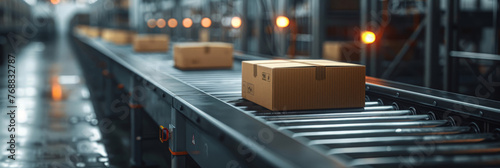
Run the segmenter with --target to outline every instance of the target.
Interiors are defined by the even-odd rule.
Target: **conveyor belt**
[[[411,160],[414,155],[425,153],[421,156],[422,166],[428,166],[444,164],[451,164],[488,165],[492,163],[500,164],[500,146],[498,135],[486,133],[473,133],[470,127],[456,127],[450,125],[448,120],[430,120],[428,115],[416,115],[410,110],[397,110],[392,106],[384,106],[375,101],[367,101],[365,109],[349,109],[273,112],[251,102],[241,98],[241,74],[230,71],[215,72],[211,71],[194,71],[186,73],[174,73],[175,77],[233,105],[245,112],[265,120],[269,124],[277,125],[279,130],[286,130],[291,131],[293,137],[305,137],[309,146],[319,145],[326,146],[328,155],[346,154],[356,160],[352,165],[362,165],[367,164],[377,166],[396,166],[406,162],[399,160],[404,159]],[[465,158],[468,162],[456,162],[455,159]]]
[[[402,166],[420,167],[445,165],[466,166],[488,166],[495,165],[500,166],[500,143],[498,134],[492,133],[478,133],[469,126],[455,126],[448,120],[432,120],[436,117],[425,114],[417,114],[413,109],[400,109],[396,106],[383,104],[379,101],[365,101],[366,108],[275,112],[270,111],[256,104],[241,98],[241,65],[236,61],[232,70],[181,71],[172,67],[171,55],[166,56],[162,54],[141,54],[133,53],[129,47],[118,47],[100,42],[103,45],[108,46],[112,52],[132,57],[139,61],[155,62],[154,66],[161,66],[158,73],[165,73],[214,97],[267,124],[309,146],[322,150],[325,155],[336,156],[349,156],[351,161],[346,166],[360,166],[365,165],[386,167],[387,166],[395,167]]]

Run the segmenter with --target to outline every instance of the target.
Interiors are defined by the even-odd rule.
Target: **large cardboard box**
[[[179,43],[174,45],[173,54],[174,59],[176,67],[180,69],[214,69],[231,68],[233,64],[233,45],[229,43],[215,42],[192,42],[190,43]]]
[[[273,111],[305,110],[339,108],[357,108],[364,107],[365,103],[365,66],[361,65],[324,60],[266,60],[264,61],[243,61],[242,66],[242,97]]]
[[[168,35],[162,34],[151,34],[149,35],[135,35],[133,39],[133,45],[134,51],[139,52],[164,52],[168,51],[169,39]]]
[[[326,59],[336,61],[345,61],[349,62],[354,61],[359,61],[360,59],[360,53],[361,51],[359,47],[353,42],[344,42],[328,41],[323,43],[323,58]]]

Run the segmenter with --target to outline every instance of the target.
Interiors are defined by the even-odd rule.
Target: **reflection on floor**
[[[5,108],[7,104],[7,77],[5,72],[0,73],[0,89],[2,112],[0,118],[1,122],[0,129],[0,168],[11,167],[107,167],[109,163],[106,151],[101,141],[102,137],[98,127],[98,122],[81,71],[69,44],[65,39],[60,38],[52,42],[31,42],[24,48],[16,53],[16,103],[17,107],[15,133],[15,160],[8,159],[9,151],[9,144],[5,143],[10,140],[10,133],[7,129],[10,118]],[[2,71],[7,69],[3,64]]]

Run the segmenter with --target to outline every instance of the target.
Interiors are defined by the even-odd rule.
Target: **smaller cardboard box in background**
[[[115,43],[113,44],[121,45],[130,44],[134,35],[131,31],[125,30],[113,30],[113,34],[111,42]]]
[[[242,97],[273,111],[306,110],[338,108],[360,108],[365,106],[365,66],[361,65],[324,60],[265,60],[263,61],[243,61],[242,66]]]
[[[123,9],[128,9],[130,5],[130,0],[119,0],[117,6],[118,6]]]
[[[175,63],[175,67],[182,69],[219,69],[232,68],[233,62],[233,45],[229,43],[215,42],[193,42],[189,43],[179,43],[174,45],[173,50],[173,56]]]
[[[210,37],[209,30],[207,29],[201,29],[199,32],[199,41],[202,42],[208,42],[210,41]]]
[[[323,43],[323,58],[326,59],[336,61],[345,61],[349,62],[354,61],[359,61],[360,59],[360,48],[356,46],[355,42],[345,42],[331,41],[327,41]]]
[[[102,39],[106,41],[111,42],[115,44],[120,45],[130,44],[132,41],[133,36],[134,34],[130,31],[126,30],[114,29],[103,29],[102,32]]]
[[[96,38],[101,36],[101,30],[99,28],[95,27],[88,27],[86,31],[87,36],[92,38]]]
[[[76,25],[74,29],[75,31],[75,32],[81,35],[85,35],[87,34],[86,32],[89,26],[85,25],[77,25],[77,27]]]
[[[111,29],[102,29],[101,38],[106,41],[111,42],[112,40],[113,34],[113,30]]]
[[[134,51],[139,52],[164,52],[168,51],[169,39],[168,35],[162,34],[147,34],[149,35],[143,34],[138,34],[140,35],[135,35],[133,39],[133,45]]]

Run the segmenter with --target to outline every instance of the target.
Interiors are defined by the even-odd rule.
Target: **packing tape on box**
[[[205,54],[208,54],[210,51],[210,47],[209,46],[205,46],[204,50]]]
[[[254,77],[257,77],[257,64],[254,64],[253,67],[253,72],[254,74],[253,73]]]
[[[316,70],[315,74],[316,76],[316,80],[322,80],[326,79],[326,68],[327,67],[323,66],[316,65]]]
[[[295,63],[300,63],[315,66],[315,79],[318,80],[322,80],[326,79],[326,67],[322,65],[315,64],[303,62],[297,62]],[[258,64],[253,64],[253,76],[256,77],[257,77],[257,68]],[[290,60],[287,61],[294,62],[296,61]]]

